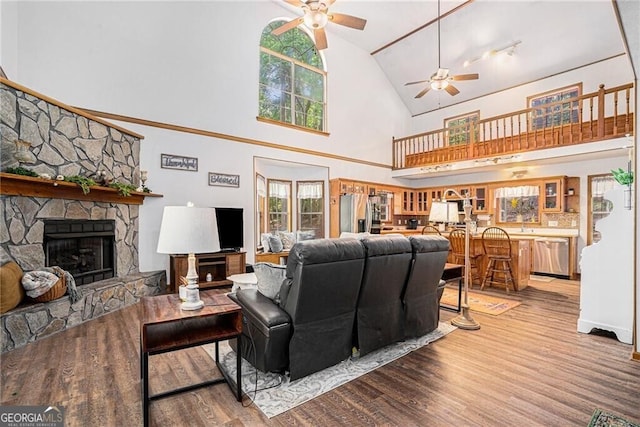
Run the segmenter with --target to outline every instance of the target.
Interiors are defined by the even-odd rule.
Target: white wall
[[[328,137],[256,121],[258,88],[259,42],[261,32],[270,20],[283,14],[283,9],[274,3],[261,1],[229,2],[21,2],[17,5],[17,32],[1,30],[18,48],[13,80],[30,88],[71,105],[201,129],[297,148],[313,150],[390,165],[392,135],[405,133],[409,114],[371,56],[329,32],[331,48],[324,52],[328,73]],[[245,209],[245,248],[255,248],[253,228],[253,157],[259,156],[312,164],[330,168],[330,177],[342,176],[392,183],[389,169],[213,138],[124,123],[117,123],[146,137],[141,143],[141,169],[149,171],[148,186],[155,192],[163,194],[164,198],[147,198],[140,211],[140,269],[144,271],[166,268],[169,257],[155,253],[163,207],[192,201],[198,205],[235,206]],[[159,168],[161,152],[199,158],[199,172],[185,172]],[[207,186],[207,172],[239,174],[241,184],[239,189]],[[253,253],[249,250],[248,260],[253,261]]]
[[[583,94],[597,92],[600,84],[605,84],[605,89],[633,82],[634,78],[627,57],[621,56],[586,67],[564,73],[517,87],[507,91],[503,91],[484,97],[455,105],[412,118],[411,123],[411,134],[419,133],[444,127],[444,119],[480,110],[480,120],[527,108],[527,97],[555,89],[583,82]],[[625,104],[621,98],[619,108]],[[584,114],[588,114],[588,108],[586,104]]]
[[[17,7],[18,3],[14,1],[0,1],[0,65],[9,78],[14,78],[17,73]]]

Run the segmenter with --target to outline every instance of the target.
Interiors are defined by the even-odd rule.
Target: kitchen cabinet
[[[487,186],[478,186],[473,188],[472,196],[475,196],[475,198],[471,200],[473,208],[473,213],[484,213],[488,212],[487,195]]]
[[[416,213],[416,203],[415,199],[416,193],[412,190],[402,190],[402,215],[412,215]]]
[[[542,201],[542,212],[563,212],[563,178],[554,178],[556,179],[545,180],[543,181],[540,189]]]
[[[580,181],[580,177],[567,177],[565,181],[564,202],[564,208],[565,212],[579,212],[580,199],[579,197]]]
[[[416,213],[420,215],[428,214],[430,205],[429,198],[429,191],[425,190],[415,190],[416,206]]]
[[[402,215],[403,213],[402,206],[403,208],[403,195],[401,191],[396,191],[398,192],[394,192],[393,201],[393,214],[396,215]]]
[[[443,194],[443,189],[439,188],[435,188],[427,190],[429,195],[428,200],[428,206],[432,206],[434,201],[435,202],[441,201]]]

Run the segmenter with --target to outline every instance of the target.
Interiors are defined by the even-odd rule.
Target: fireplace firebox
[[[43,242],[46,266],[58,266],[67,271],[73,276],[77,285],[83,285],[114,277],[116,266],[115,220],[74,220],[62,219],[60,220],[45,220]]]

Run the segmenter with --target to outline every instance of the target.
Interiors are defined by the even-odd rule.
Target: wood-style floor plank
[[[494,426],[585,426],[597,407],[640,423],[640,363],[629,359],[633,348],[610,337],[575,332],[579,309],[579,283],[557,279],[550,282],[532,282],[529,287],[507,297],[520,300],[522,304],[497,317],[471,312],[482,328],[477,331],[456,330],[448,336],[281,415],[268,420],[246,397],[240,405],[227,385],[212,386],[151,402],[151,426],[249,426],[262,425],[285,426],[328,425],[372,426]],[[98,422],[103,425],[142,425],[139,361],[139,307],[135,305],[1,355],[1,405],[63,405],[68,426],[82,426]],[[200,347],[150,357],[151,391],[155,393],[210,379],[220,375],[207,353]],[[485,293],[506,297],[501,290],[489,289]],[[441,311],[442,321],[455,317],[453,313]]]

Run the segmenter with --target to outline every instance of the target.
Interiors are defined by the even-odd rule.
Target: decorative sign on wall
[[[237,187],[239,187],[240,177],[239,175],[235,175],[216,173],[209,172],[208,176],[209,178],[209,185],[212,186]]]
[[[174,169],[188,171],[198,171],[198,160],[197,158],[167,154],[161,154],[161,167],[167,169]]]

